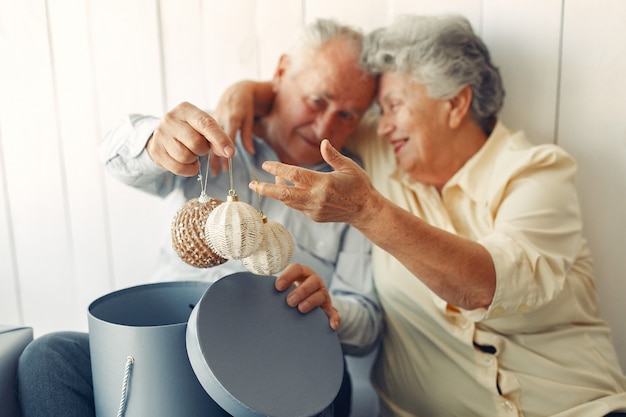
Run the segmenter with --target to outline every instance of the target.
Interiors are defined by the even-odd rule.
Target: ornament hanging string
[[[234,186],[232,170],[232,158],[228,158],[229,181],[230,187],[229,192],[229,196],[236,196],[236,191],[234,190]]]
[[[259,209],[259,213],[262,218],[264,215],[261,206],[261,197],[259,193],[256,193],[258,202]],[[258,185],[259,181],[259,180],[257,176],[252,172],[251,175]]]
[[[200,165],[198,176],[198,181],[200,181],[201,189],[201,193],[198,201],[202,203],[208,203],[209,199],[206,193],[206,188],[208,184],[208,180],[210,169],[211,150],[207,156],[207,169],[205,175],[205,179],[203,183],[202,176],[202,165]]]

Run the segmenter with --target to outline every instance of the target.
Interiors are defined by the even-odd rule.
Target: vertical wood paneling
[[[203,12],[204,36],[207,42],[203,52],[208,64],[206,68],[207,79],[212,81],[208,88],[207,94],[210,107],[214,107],[223,91],[224,87],[243,79],[255,79],[259,77],[258,41],[256,36],[257,30],[256,24],[257,2],[253,0],[231,0],[227,2],[214,2],[206,0]]]
[[[131,2],[123,0],[89,0],[87,9],[90,28],[90,35],[94,66],[97,96],[98,116],[103,133],[123,115],[134,112],[138,113],[157,114],[163,111],[164,104],[162,86],[162,77],[159,24],[157,13],[157,0],[136,0]]]
[[[258,0],[257,19],[258,52],[259,64],[259,77],[262,79],[270,79],[274,74],[281,54],[288,52],[295,42],[300,31],[304,24],[303,7],[303,0]],[[280,13],[276,12],[280,9]]]
[[[24,324],[20,293],[20,285],[17,273],[16,268],[13,240],[13,229],[12,220],[8,198],[7,183],[6,176],[4,170],[5,165],[4,160],[6,156],[3,150],[2,131],[2,116],[0,113],[0,323]],[[0,55],[0,60],[5,56]]]
[[[505,102],[501,117],[510,128],[525,130],[529,138],[536,143],[547,143],[554,142],[556,118],[558,78],[560,52],[561,0],[511,0],[504,2],[497,0],[485,0],[482,36],[490,49],[494,61],[499,67],[504,80],[506,93]]]
[[[202,10],[204,1],[200,0],[190,0],[182,2],[178,0],[160,0],[160,9],[164,70],[166,105],[166,110],[170,110],[176,105],[184,101],[188,101],[201,108],[206,108],[208,103],[207,96],[208,86],[212,84],[206,73],[206,65],[219,65],[219,60],[206,60],[203,54],[207,40],[205,36]]]
[[[368,31],[388,23],[390,11],[388,1],[382,0],[370,0],[365,8],[362,2],[340,2],[332,0],[310,0],[305,2],[305,23],[309,23],[316,18],[332,18],[344,23],[352,25],[365,31]]]
[[[77,310],[74,300],[75,295],[72,242],[68,222],[66,173],[60,149],[56,111],[54,78],[50,58],[46,4],[41,1],[14,2],[5,0],[0,2],[1,40],[0,90],[3,94],[0,103],[0,124],[2,128],[3,169],[7,183],[6,193],[12,224],[12,236],[23,305],[25,323],[36,323],[42,328],[52,328],[61,322],[70,327],[79,325]]]
[[[74,285],[76,289],[76,303],[86,330],[87,306],[92,300],[112,289],[111,255],[108,251],[107,221],[104,196],[102,192],[103,172],[97,153],[99,140],[97,127],[94,84],[85,1],[80,0],[68,0],[62,3],[50,1],[48,12],[56,91],[56,109],[60,138],[59,144],[64,167],[69,211],[69,228],[71,235],[74,275]]]
[[[130,113],[136,113],[160,115],[164,112],[163,80],[157,0],[137,0],[130,2],[123,0],[92,0],[87,3],[93,61],[99,138],[122,117]],[[104,179],[106,203],[109,218],[111,251],[113,263],[114,287],[128,286],[150,280],[151,266],[158,255],[158,250],[169,228],[172,213],[168,212],[160,199],[134,190],[105,175]]]
[[[623,217],[626,212],[626,108],[623,102],[626,95],[626,54],[626,25],[626,2],[619,0],[605,0],[593,2],[574,0],[565,3],[563,39],[563,56],[558,137],[558,142],[576,157],[579,167],[578,180],[586,232],[594,258],[594,262],[601,303],[601,314],[609,320],[614,330],[614,340],[620,354],[621,362],[626,370],[626,329],[624,325],[624,298],[626,294],[626,222]]]

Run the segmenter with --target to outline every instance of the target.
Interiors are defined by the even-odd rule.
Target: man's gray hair
[[[402,15],[396,18],[390,26],[374,30],[365,38],[362,60],[371,71],[377,74],[385,72],[397,72],[409,74],[418,82],[425,85],[430,96],[436,99],[445,99],[453,97],[467,85],[471,87],[473,94],[471,108],[472,116],[485,129],[501,109],[505,94],[499,70],[491,61],[489,52],[483,41],[474,32],[468,20],[459,15],[429,16]]]
[[[303,30],[295,45],[290,50],[289,55],[294,57],[307,52],[313,51],[325,45],[328,41],[341,40],[352,46],[355,54],[355,64],[365,71],[368,67],[365,66],[360,62],[359,57],[363,49],[364,35],[362,31],[358,28],[340,23],[332,19],[322,19],[320,18],[308,24]]]

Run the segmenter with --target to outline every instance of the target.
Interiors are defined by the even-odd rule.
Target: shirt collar
[[[473,200],[478,201],[483,197],[483,193],[489,188],[484,186],[490,182],[493,169],[493,162],[505,143],[505,139],[510,135],[510,132],[502,122],[498,121],[490,135],[483,146],[456,172],[444,186],[441,195],[445,195],[446,191],[453,188],[458,187]],[[398,166],[390,177],[413,189],[429,189],[434,190],[435,186],[431,186],[412,180],[409,175]]]
[[[498,120],[491,134],[480,149],[466,162],[444,186],[443,193],[448,189],[455,186],[460,188],[475,201],[479,201],[486,196],[482,195],[488,190],[487,184],[490,184],[494,167],[493,161],[497,160],[497,156],[505,145],[506,139],[510,134],[509,130]]]

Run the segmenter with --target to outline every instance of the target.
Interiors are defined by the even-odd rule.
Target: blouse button
[[[514,410],[515,408],[511,402],[507,400],[506,400],[502,402],[502,406],[509,412],[515,411]]]
[[[492,311],[492,316],[495,317],[500,315],[504,313],[505,309],[503,307],[499,306],[497,307],[495,307]]]

